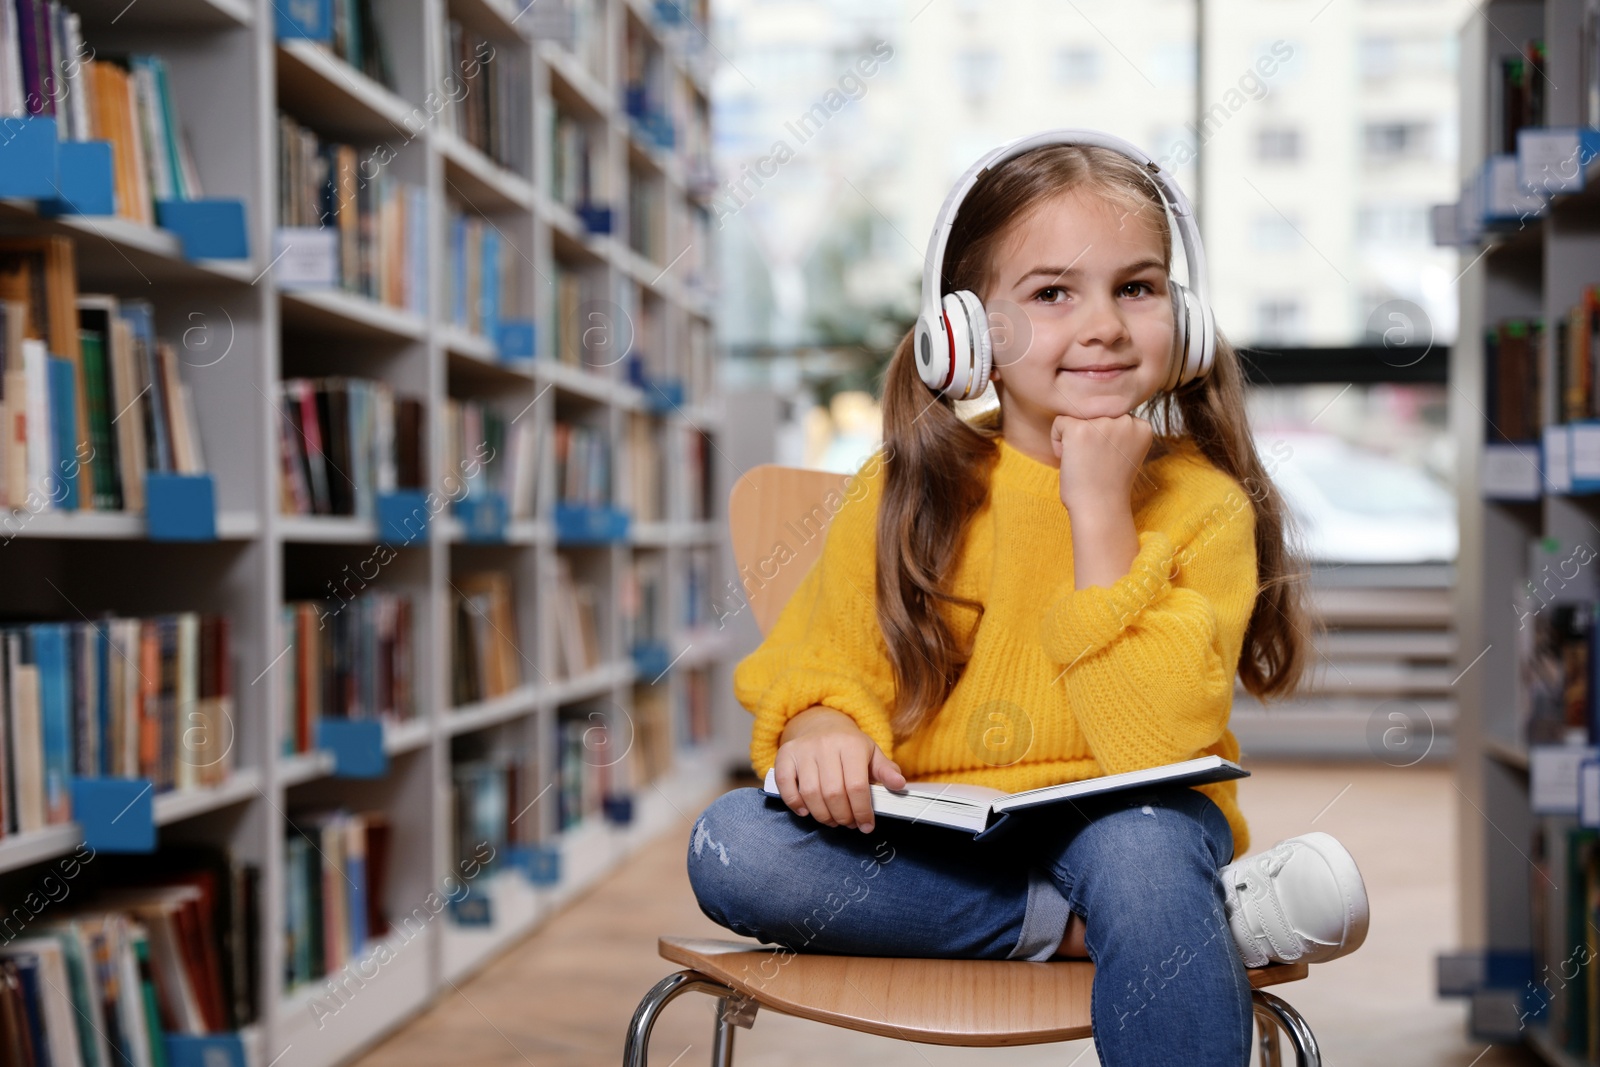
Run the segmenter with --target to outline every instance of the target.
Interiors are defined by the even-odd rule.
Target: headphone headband
[[[1204,252],[1188,199],[1171,175],[1130,142],[1095,129],[1064,128],[1018,138],[991,151],[970,167],[951,190],[937,215],[925,261],[922,291],[922,315],[938,316],[941,299],[941,275],[946,247],[960,204],[973,186],[985,172],[1002,163],[1037,148],[1052,145],[1080,144],[1107,148],[1117,151],[1138,163],[1153,180],[1171,211],[1184,248],[1188,275],[1186,285],[1203,305],[1210,306]]]

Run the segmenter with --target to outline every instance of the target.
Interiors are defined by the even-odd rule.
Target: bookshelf
[[[280,6],[259,0],[83,0],[69,4],[99,56],[161,55],[206,194],[244,202],[250,258],[189,260],[173,233],[109,215],[46,215],[29,199],[0,199],[0,236],[62,234],[74,240],[79,292],[150,301],[162,339],[227,338],[224,358],[183,360],[216,499],[215,542],[153,542],[141,513],[48,510],[2,525],[5,617],[70,620],[194,611],[228,617],[234,747],[221,785],[159,793],[152,803],[159,846],[214,845],[258,869],[256,1020],[239,1034],[247,1064],[323,1067],[348,1061],[547,919],[648,839],[686,827],[741,757],[723,724],[733,647],[718,630],[711,606],[726,577],[725,477],[713,461],[723,424],[711,340],[707,6],[622,0],[370,0],[370,17],[388,57],[389,85],[312,40],[279,39]],[[361,493],[346,508],[285,505],[286,483],[310,458],[284,459],[285,383],[336,378],[377,384],[360,394],[416,400],[421,414],[419,490],[452,500],[477,436],[500,443],[468,501],[507,500],[503,527],[447,507],[430,515],[426,536],[402,543]],[[404,598],[410,619],[408,711],[379,717],[384,771],[374,778],[341,774],[342,754],[293,740],[315,642],[286,636],[285,608],[340,614]],[[289,178],[281,151],[291,129],[307,132],[306,144],[350,146],[373,197],[373,255],[353,264],[359,284],[317,287],[293,279],[296,233],[279,233]],[[306,856],[290,857],[295,829],[388,852],[376,902],[389,924],[311,982],[285,983],[296,947],[285,926]],[[0,899],[16,899],[84,839],[69,821],[0,837]],[[461,605],[483,599],[510,628],[489,685],[456,689]],[[525,803],[493,826],[501,859],[474,877],[463,876],[459,796],[508,796]],[[425,909],[454,877],[485,910]],[[517,326],[532,322],[532,355],[517,353]],[[462,65],[492,48],[493,61],[469,76]],[[510,846],[538,851],[524,874]],[[636,588],[648,576],[648,619]],[[454,75],[467,92],[447,101]]]
[[[1593,158],[1600,118],[1597,12],[1583,0],[1498,0],[1464,22],[1460,31],[1461,198],[1435,210],[1435,241],[1460,247],[1460,335],[1451,352],[1452,427],[1461,452],[1458,500],[1462,534],[1456,600],[1462,680],[1456,746],[1462,948],[1438,958],[1438,993],[1467,998],[1469,1030],[1480,1039],[1522,1043],[1546,1062],[1565,1066],[1600,1063],[1600,983],[1594,979],[1600,875],[1591,841],[1594,813],[1584,815],[1579,803],[1590,773],[1578,769],[1600,739],[1592,623],[1597,590],[1587,548],[1600,544],[1600,505],[1589,441],[1594,432],[1595,325],[1585,294],[1600,278],[1600,172]]]

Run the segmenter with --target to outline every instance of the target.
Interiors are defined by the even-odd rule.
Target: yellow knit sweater
[[[846,713],[902,768],[908,780],[965,782],[1018,791],[1214,754],[1238,761],[1239,747],[1228,726],[1237,662],[1257,591],[1253,508],[1239,483],[1210,464],[1188,438],[1166,439],[1166,453],[1146,461],[1131,498],[1140,547],[1129,573],[1111,586],[1075,590],[1069,517],[1059,495],[1059,471],[1001,442],[987,500],[968,527],[950,591],[985,605],[970,660],[942,709],[910,737],[895,743],[889,721],[894,699],[893,674],[875,612],[875,523],[883,479],[881,455],[866,465],[826,533],[823,552],[758,648],[738,664],[734,676],[736,697],[755,717],[749,756],[758,777],[773,765],[779,737],[791,717],[818,704]],[[1197,786],[1221,807],[1234,833],[1235,857],[1248,853],[1248,830],[1237,803],[1235,781]],[[941,607],[960,642],[972,637],[978,614],[969,608]]]

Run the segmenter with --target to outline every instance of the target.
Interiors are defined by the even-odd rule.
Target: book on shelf
[[[685,599],[680,622],[684,627],[692,630],[708,624],[716,618],[715,602],[711,594],[711,576],[714,571],[712,549],[706,545],[694,545],[688,551],[683,576]]]
[[[1545,122],[1548,76],[1546,72],[1547,54],[1544,41],[1528,39],[1522,42],[1516,55],[1499,57],[1489,80],[1489,155],[1515,154],[1517,150],[1517,133],[1521,128],[1543,126]]]
[[[289,602],[283,606],[280,621],[282,655],[277,668],[283,672],[279,725],[280,751],[286,756],[315,749],[318,723],[323,717],[406,721],[416,717],[416,655],[413,606],[409,595],[377,591],[358,592],[362,580],[346,569],[330,596],[322,600]]]
[[[558,829],[566,830],[605,811],[605,799],[625,792],[627,766],[623,753],[626,741],[617,739],[613,723],[605,712],[595,709],[586,710],[565,708],[555,721],[557,763],[556,816]]]
[[[287,825],[284,905],[285,961],[284,985],[287,990],[334,973],[363,954],[371,942],[388,934],[389,923],[385,909],[391,841],[391,820],[385,812],[376,810],[356,812],[334,809],[292,814]]]
[[[667,455],[664,449],[658,446],[658,430],[655,420],[647,415],[635,412],[629,414],[627,445],[629,461],[628,501],[627,506],[634,520],[643,522],[666,519]]]
[[[610,446],[603,428],[578,423],[556,422],[554,433],[557,499],[562,504],[592,507],[604,507],[610,504],[611,463]]]
[[[446,274],[447,304],[453,324],[470,333],[492,340],[496,339],[499,325],[504,321],[529,318],[523,293],[527,290],[524,256],[490,219],[467,213],[453,213],[449,221],[451,268]]]
[[[602,661],[598,616],[598,594],[593,584],[574,578],[569,558],[558,554],[555,561],[557,579],[554,593],[557,637],[557,660],[560,678],[572,679],[598,668]]]
[[[101,460],[93,454],[88,432],[90,425],[78,321],[75,251],[72,239],[62,236],[0,237],[0,300],[8,306],[5,363],[0,382],[4,382],[7,428],[4,438],[8,451],[24,440],[34,446],[24,460],[0,465],[9,474],[22,473],[27,480],[18,486],[9,476],[5,493],[14,506],[81,508],[92,506],[95,467]],[[65,361],[66,370],[49,361]]]
[[[396,393],[386,382],[336,376],[286,379],[279,383],[280,503],[283,514],[375,517],[376,495],[424,485],[425,426],[423,401]]]
[[[1539,357],[1543,333],[1543,322],[1537,319],[1512,318],[1496,324],[1485,332],[1485,369],[1487,422],[1484,430],[1490,442],[1538,441],[1542,427],[1541,393],[1544,386]]]
[[[1596,672],[1600,670],[1600,650],[1595,647],[1600,616],[1600,590],[1585,563],[1595,555],[1586,544],[1573,545],[1551,538],[1537,538],[1529,544],[1527,578],[1513,592],[1513,609],[1519,618],[1516,633],[1516,715],[1523,741],[1529,745],[1600,744],[1600,714],[1596,707]]]
[[[680,741],[692,744],[698,744],[709,739],[712,734],[712,693],[710,672],[704,668],[685,672],[683,719]]]
[[[306,231],[326,232],[326,260],[315,271],[302,264],[298,268],[316,277],[316,282],[297,276],[285,284],[309,287],[328,285],[418,315],[427,313],[427,243],[428,207],[426,191],[375,165],[380,148],[363,150],[354,145],[323,141],[317,133],[282,112],[278,120],[279,199],[277,217],[282,245],[311,244]]]
[[[498,571],[462,573],[452,580],[455,593],[455,636],[452,677],[454,702],[458,705],[470,704],[507,694],[520,686],[522,655],[518,646],[518,629],[512,579],[509,573]]]
[[[0,19],[0,116],[50,116],[56,120],[58,137],[68,142],[105,141],[111,144],[113,189],[117,215],[143,225],[155,224],[154,201],[193,200],[203,195],[187,134],[181,125],[166,60],[158,54],[101,55],[83,36],[80,15],[54,0],[15,0]]]
[[[638,168],[630,168],[628,204],[629,216],[629,245],[631,249],[653,263],[665,262],[665,198],[663,189]]]
[[[522,175],[532,172],[528,131],[531,124],[530,106],[533,96],[530,69],[512,49],[497,49],[494,42],[453,19],[447,21],[445,45],[451,78],[459,88],[445,94],[448,102],[441,114],[443,124],[502,167]]]
[[[1027,811],[1070,802],[1085,797],[1159,785],[1195,785],[1240,778],[1250,774],[1234,762],[1216,755],[1207,755],[1184,761],[1013,793],[974,784],[947,782],[909,782],[901,791],[874,782],[871,786],[873,812],[881,815],[973,832],[976,837],[999,827],[1012,812]],[[780,796],[774,768],[768,768],[762,790],[773,797]]]
[[[550,196],[556,202],[574,210],[592,204],[604,204],[608,200],[601,178],[603,170],[597,158],[603,143],[603,130],[557,106],[551,109],[547,134],[547,145],[550,161]]]
[[[715,492],[714,448],[708,435],[693,426],[683,428],[686,456],[684,467],[686,478],[684,497],[688,505],[690,520],[703,522],[712,518],[716,511],[713,499]]]
[[[392,91],[396,88],[386,34],[376,17],[372,0],[332,0],[332,37],[323,47],[360,73]]]
[[[447,399],[444,412],[445,472],[465,487],[450,494],[456,499],[475,499],[494,492],[505,498],[508,520],[529,519],[534,517],[538,429],[533,418],[515,418],[508,424],[500,410],[485,402]]]
[[[636,554],[624,568],[618,601],[618,609],[624,623],[628,646],[665,642],[669,635],[665,627],[666,609],[666,563],[662,554]]]
[[[0,834],[27,833],[72,820],[70,782],[73,776],[148,778],[157,792],[217,785],[226,779],[233,761],[232,669],[227,616],[188,612],[145,618],[106,617],[92,621],[35,623],[0,627],[0,722],[4,727],[0,769]]]
[[[475,862],[492,872],[501,866],[506,848],[527,846],[535,841],[539,820],[531,816],[530,809],[538,794],[539,763],[530,751],[499,751],[451,763],[452,839],[456,860],[467,869]]]
[[[612,313],[607,306],[592,303],[592,282],[583,271],[567,267],[558,262],[552,267],[554,288],[550,340],[550,350],[557,362],[603,374],[612,356],[608,353],[619,337],[619,323],[612,321]]]
[[[636,741],[635,750],[637,754],[635,771],[638,785],[642,787],[658,780],[671,771],[674,763],[674,741],[669,687],[663,684],[638,684],[633,689],[633,728]]]
[[[84,845],[69,860],[82,880],[72,891],[82,901],[61,917],[30,925],[0,946],[0,1052],[9,1067],[66,1067],[119,1064],[152,1067],[166,1062],[165,1035],[197,1036],[235,1032],[258,1020],[256,970],[259,958],[259,866],[241,862],[224,848],[197,846],[165,847],[153,857],[82,856]]]

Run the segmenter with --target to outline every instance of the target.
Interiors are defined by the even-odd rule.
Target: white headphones
[[[964,173],[942,205],[930,238],[922,285],[922,306],[916,326],[915,355],[920,379],[937,394],[957,399],[973,399],[985,391],[993,359],[987,314],[977,294],[963,290],[939,296],[939,285],[947,241],[961,202],[979,178],[991,168],[1034,149],[1050,145],[1080,144],[1110,148],[1130,158],[1148,171],[1170,210],[1184,248],[1191,290],[1169,277],[1176,329],[1171,370],[1164,388],[1170,390],[1208,374],[1215,355],[1215,322],[1208,301],[1204,252],[1189,202],[1173,178],[1131,143],[1093,129],[1060,129],[1016,139],[988,153]]]

